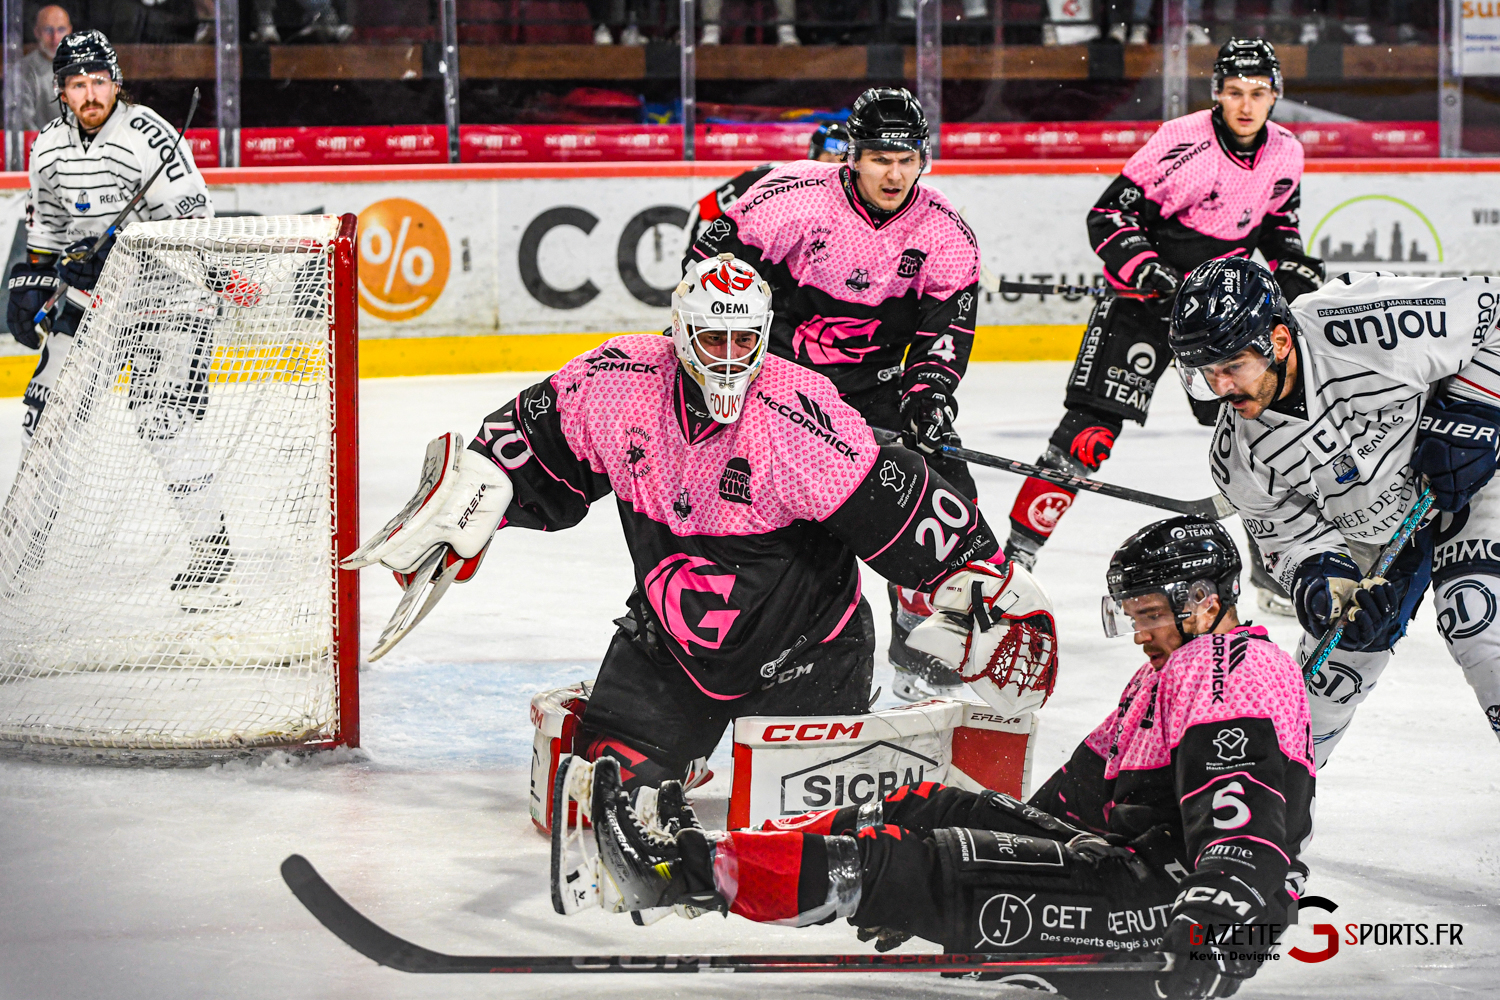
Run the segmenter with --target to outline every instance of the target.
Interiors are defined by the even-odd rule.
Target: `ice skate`
[[[234,587],[227,582],[235,562],[230,552],[228,535],[221,518],[219,530],[213,535],[189,540],[189,561],[187,567],[174,578],[171,588],[177,595],[182,610],[190,612],[205,612],[237,606],[242,602],[242,597]]]

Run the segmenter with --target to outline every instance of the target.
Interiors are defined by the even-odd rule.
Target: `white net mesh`
[[[175,221],[132,225],[121,233],[0,515],[0,739],[30,743],[173,749],[287,745],[328,738],[338,730],[331,522],[333,241],[339,219],[310,216]]]

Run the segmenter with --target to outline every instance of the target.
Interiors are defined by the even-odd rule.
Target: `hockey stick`
[[[1400,525],[1396,533],[1383,549],[1367,576],[1372,577],[1383,577],[1412,536],[1420,529],[1434,501],[1433,493],[1425,484],[1414,506]],[[1325,634],[1310,654],[1303,668],[1304,677],[1311,678],[1318,674],[1336,647],[1348,622],[1358,606],[1352,599],[1335,623]]]
[[[65,261],[75,262],[92,258],[104,243],[113,235],[129,213],[134,210],[163,171],[176,157],[176,152],[184,133],[195,115],[200,99],[200,89],[195,87],[183,126],[178,132],[169,155],[165,157],[147,181],[117,214],[108,227],[87,250],[64,255]],[[50,333],[50,312],[68,291],[68,285],[60,280],[58,288],[34,317],[34,323],[39,333],[44,337]]]
[[[1091,286],[1059,284],[1031,283],[1008,281],[998,278],[985,267],[981,267],[980,287],[987,292],[1006,294],[1029,294],[1090,297],[1099,298],[1110,296],[1146,300],[1160,298],[1159,293],[1117,288],[1110,286]]]
[[[1075,491],[1090,491],[1098,494],[1188,515],[1214,520],[1218,520],[1236,513],[1235,507],[1220,493],[1198,500],[1180,500],[1101,482],[1059,471],[953,445],[942,445],[943,453],[967,462],[1044,480]],[[891,444],[900,442],[900,435],[893,431],[873,427],[878,443]]]
[[[989,972],[993,973],[1064,972],[1152,973],[1167,969],[1168,959],[1160,953],[1127,954],[1089,953],[1071,955],[983,953],[859,954],[588,956],[497,956],[451,955],[429,950],[392,934],[371,921],[338,895],[303,856],[292,854],[280,865],[283,879],[302,904],[334,935],[375,963],[407,973],[685,973],[946,972]]]

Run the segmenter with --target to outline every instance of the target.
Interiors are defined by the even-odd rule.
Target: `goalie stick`
[[[171,150],[144,184],[117,214],[104,233],[100,235],[86,251],[64,256],[70,262],[85,260],[95,255],[103,244],[115,233],[126,217],[139,203],[163,171],[175,158],[178,145],[196,113],[200,98],[200,90],[195,86],[182,128],[178,132]],[[36,314],[34,322],[38,332],[44,337],[50,333],[50,312],[69,289],[66,283],[59,281],[58,288]]]
[[[452,955],[427,949],[388,932],[356,910],[326,882],[307,859],[294,853],[281,864],[281,876],[298,900],[334,935],[375,963],[407,973],[688,973],[940,972],[1037,973],[1151,973],[1166,970],[1170,961],[1161,953],[1083,953],[1074,955],[983,953],[692,955],[504,955],[500,956]]]
[[[951,445],[942,445],[943,453],[967,462],[1044,480],[1077,491],[1086,491],[1178,513],[1214,520],[1222,519],[1236,513],[1235,507],[1220,493],[1198,500],[1181,500],[1105,483],[1012,459]],[[899,443],[901,436],[895,431],[871,427],[880,444]]]
[[[1412,509],[1401,523],[1392,539],[1382,550],[1367,577],[1383,577],[1409,540],[1421,527],[1434,501],[1433,494],[1425,484]],[[1304,677],[1309,678],[1317,675],[1330,657],[1338,642],[1357,605],[1352,599],[1348,605],[1310,653],[1303,667]]]

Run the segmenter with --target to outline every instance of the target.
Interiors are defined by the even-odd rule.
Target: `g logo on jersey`
[[[1443,591],[1442,598],[1445,604],[1438,612],[1438,628],[1447,642],[1469,638],[1484,632],[1494,620],[1497,609],[1497,596],[1482,582],[1472,579],[1462,579],[1451,584]]]
[[[981,909],[978,921],[981,942],[1004,948],[1015,946],[1028,938],[1033,928],[1033,920],[1028,904],[1035,898],[1035,894],[1025,899],[1006,893],[991,896]]]
[[[879,345],[873,344],[873,338],[881,321],[876,318],[862,320],[850,317],[826,317],[819,315],[804,322],[794,331],[793,344],[794,355],[804,355],[809,363],[818,364],[858,363],[863,356],[877,350]],[[844,342],[861,338],[870,340],[870,346],[860,347],[844,346]]]
[[[645,577],[646,596],[661,623],[686,652],[692,654],[691,644],[697,644],[707,650],[718,650],[740,612],[727,607],[737,577],[705,558],[678,553],[665,558]],[[689,626],[688,619],[693,616],[684,605],[684,600],[696,594],[716,595],[726,607],[705,607],[695,626]],[[693,605],[713,604],[705,598],[692,597]],[[709,638],[694,629],[711,630],[713,637]]]

